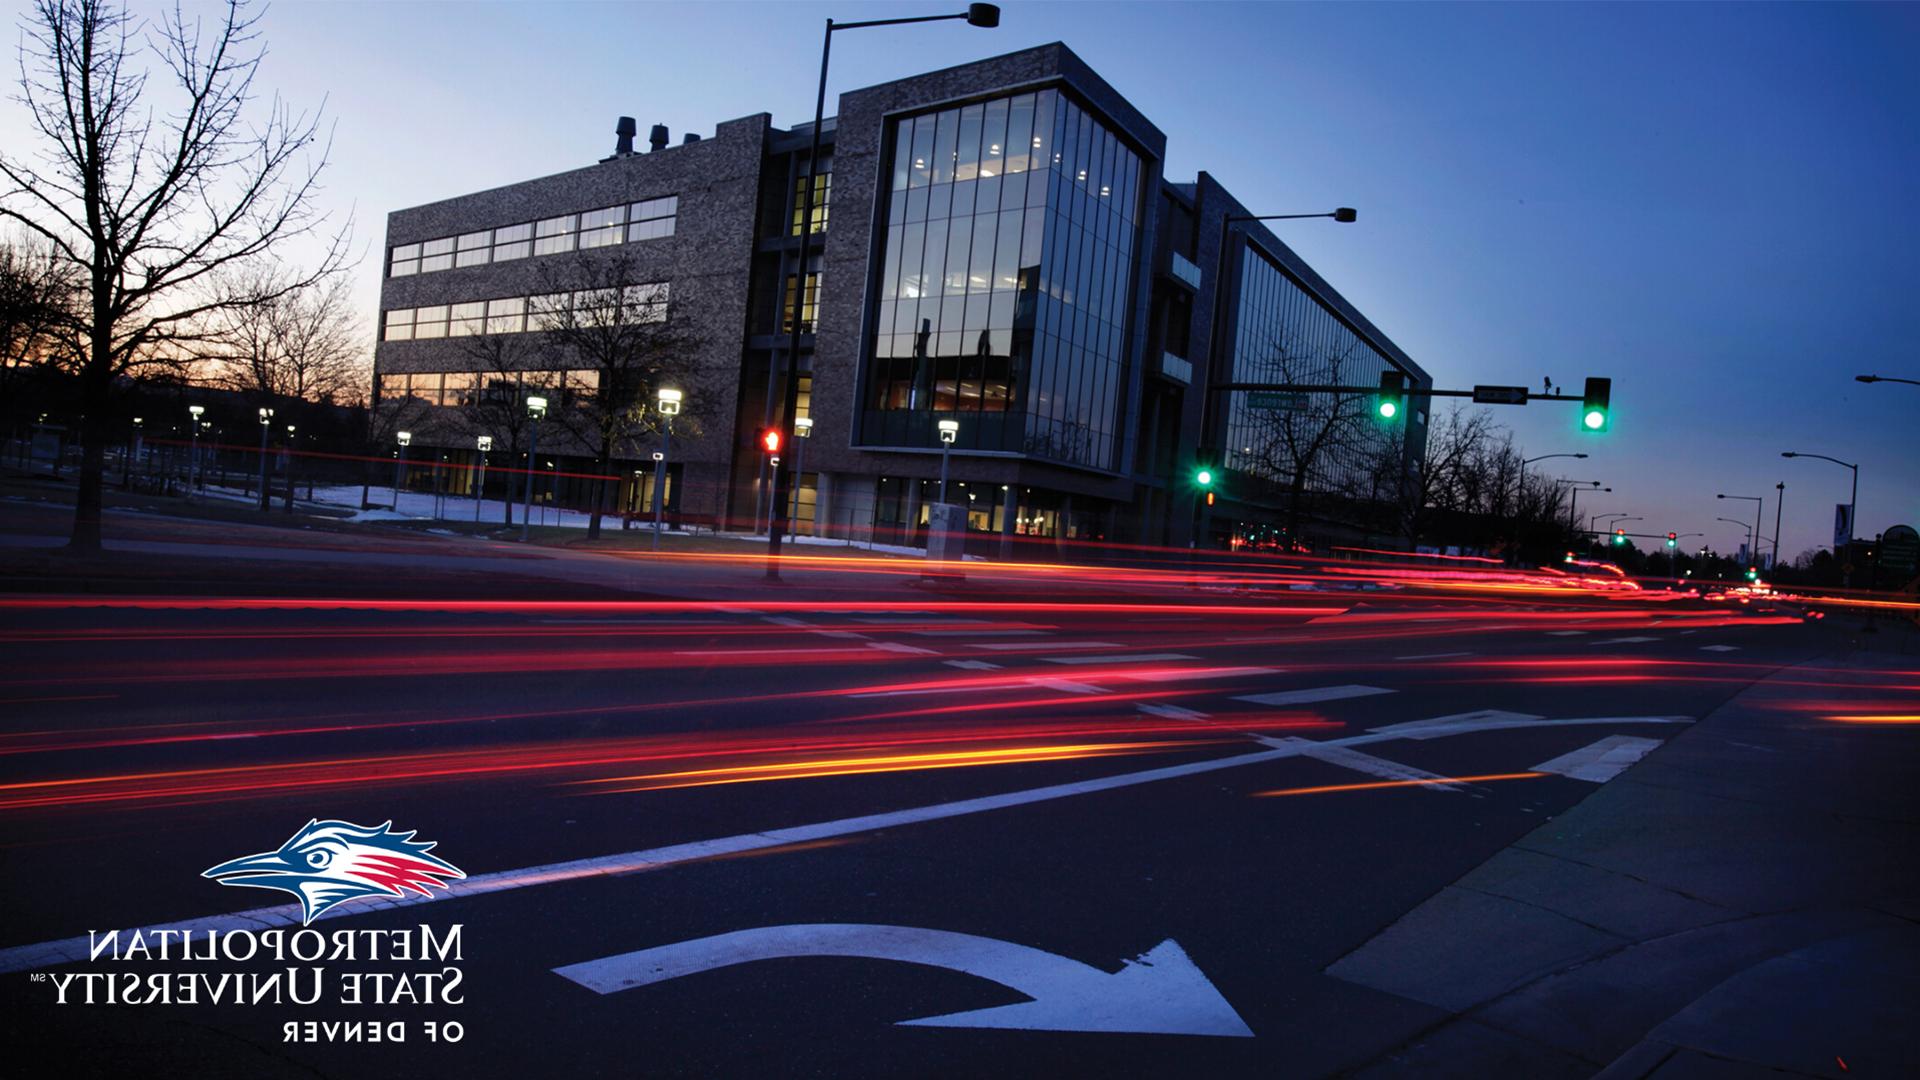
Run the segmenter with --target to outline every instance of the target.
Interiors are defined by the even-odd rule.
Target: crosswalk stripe
[[[1060,664],[1112,664],[1192,660],[1198,658],[1188,654],[1164,653],[1116,655],[1106,654],[1059,657],[1038,657],[1041,662]]]
[[[1262,736],[1257,741],[1277,749],[1295,749],[1303,756],[1388,780],[1424,780],[1435,781],[1425,786],[1435,790],[1460,791],[1462,786],[1440,775],[1350,748],[1297,737],[1278,738]]]
[[[1078,641],[1076,642],[1048,642],[1046,647],[1053,650],[1066,649],[1089,649],[1124,648],[1121,644],[1095,641]],[[1017,643],[977,643],[968,647],[985,650],[1015,650],[1032,648],[1033,644],[1029,642]]]
[[[1618,775],[1661,744],[1661,740],[1624,735],[1613,735],[1533,767],[1531,771],[1557,774],[1594,783],[1604,783]]]
[[[1394,693],[1393,690],[1362,685],[1349,684],[1237,697],[1233,700],[1265,705],[1293,705]]]

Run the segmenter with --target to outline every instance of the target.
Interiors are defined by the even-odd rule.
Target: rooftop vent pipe
[[[631,117],[623,116],[618,118],[616,126],[616,156],[630,155],[634,153],[633,142],[634,138],[637,133],[637,121]]]
[[[652,126],[649,139],[651,149],[656,152],[665,149],[669,140],[668,128],[660,123]]]

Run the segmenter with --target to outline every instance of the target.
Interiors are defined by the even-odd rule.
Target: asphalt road
[[[0,789],[4,1022],[17,1053],[87,1073],[127,1068],[201,1075],[1323,1075],[1375,1065],[1446,1018],[1447,1010],[1327,971],[1400,918],[1765,678],[1835,652],[1835,633],[1787,614],[1606,595],[1569,602],[1270,589],[1063,603],[908,596],[873,601],[456,608],[312,603],[251,609],[215,600],[105,607],[51,600],[0,608]],[[313,818],[413,830],[467,877],[426,905],[349,900],[314,920],[320,931],[461,927],[459,962],[48,959],[92,931],[164,926],[265,908],[223,930],[300,927],[286,892],[222,886],[203,869],[278,847]],[[53,974],[270,972],[289,965],[349,972],[460,970],[455,1002],[274,1004],[56,1005]],[[402,1021],[405,1043],[287,1042],[288,1022]],[[1801,698],[1830,710],[1883,693],[1869,682],[1809,679]],[[429,1041],[428,1023],[461,1025],[460,1042]]]

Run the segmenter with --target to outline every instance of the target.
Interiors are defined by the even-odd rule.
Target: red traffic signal
[[[781,431],[777,428],[765,428],[760,435],[760,443],[764,451],[769,454],[779,453],[782,439]]]

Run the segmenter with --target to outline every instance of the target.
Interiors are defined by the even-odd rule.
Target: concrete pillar
[[[814,534],[826,538],[834,534],[832,523],[833,501],[831,497],[833,485],[830,474],[820,470],[816,475],[816,495],[814,511]]]
[[[918,521],[921,505],[921,484],[918,478],[904,478],[906,493],[904,516],[905,535],[897,542],[910,546],[916,542]]]

